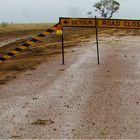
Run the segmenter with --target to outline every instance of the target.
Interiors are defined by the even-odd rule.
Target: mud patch
[[[54,124],[54,121],[50,120],[52,119],[48,120],[44,120],[41,119],[37,120],[31,123],[33,125],[38,125],[42,126]]]
[[[0,85],[3,85],[7,83],[3,80],[0,80]]]
[[[3,79],[0,80],[0,85],[5,84],[13,79],[15,79],[17,77],[13,75],[9,76],[11,75],[9,75],[7,76]]]
[[[21,138],[23,137],[14,135],[10,138],[15,139],[23,139]]]

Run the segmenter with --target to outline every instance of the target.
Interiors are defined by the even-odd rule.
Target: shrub
[[[8,23],[4,22],[2,22],[1,25],[1,27],[7,27],[8,25]]]

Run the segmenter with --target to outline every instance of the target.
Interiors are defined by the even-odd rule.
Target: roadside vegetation
[[[18,35],[22,35],[36,33],[44,30],[53,25],[53,23],[46,23],[46,24],[44,23],[40,24],[42,23],[27,24],[18,24],[10,23],[2,22],[0,25],[0,37],[7,37],[5,38],[10,37],[15,37],[17,36],[18,38]]]

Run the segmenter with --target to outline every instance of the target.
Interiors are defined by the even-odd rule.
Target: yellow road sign
[[[117,28],[132,29],[140,29],[140,20],[129,20],[125,19],[127,20],[123,19],[125,20],[121,19],[97,19],[97,23],[98,28]],[[96,27],[96,22],[95,22],[96,20],[93,18],[60,18],[60,25],[63,27]]]
[[[122,28],[127,29],[125,28],[132,29],[140,29],[140,20],[126,20],[112,19],[97,19],[98,24],[97,22],[99,28]]]
[[[60,25],[63,27],[95,27],[95,19],[91,18],[60,18]]]

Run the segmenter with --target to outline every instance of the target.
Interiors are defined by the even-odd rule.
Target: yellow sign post
[[[95,27],[95,19],[91,18],[60,18],[60,25],[63,27]]]
[[[95,23],[96,19],[94,18],[60,18],[60,25],[63,27],[93,27],[97,26],[99,28],[117,28],[132,29],[140,29],[140,20],[129,20],[125,19],[127,20],[123,19],[97,19],[97,24],[95,24],[96,22]]]

